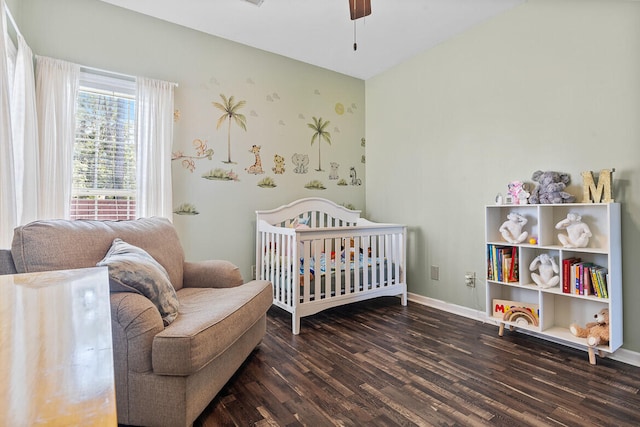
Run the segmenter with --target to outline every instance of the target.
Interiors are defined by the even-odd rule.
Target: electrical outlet
[[[469,287],[474,288],[475,286],[476,277],[475,272],[467,272],[465,275],[465,283],[467,287]]]
[[[431,267],[431,279],[434,280],[439,280],[439,268],[440,267],[433,265]]]

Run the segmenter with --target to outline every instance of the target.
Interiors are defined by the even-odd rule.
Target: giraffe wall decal
[[[255,155],[255,163],[251,166],[244,169],[250,174],[262,174],[265,172],[262,168],[262,164],[261,160],[260,153],[261,146],[257,145],[254,145],[248,150]]]

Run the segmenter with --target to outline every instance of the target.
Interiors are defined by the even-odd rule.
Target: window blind
[[[136,156],[135,133],[135,99],[129,82],[97,75],[85,75],[81,80],[81,86],[77,96],[76,131],[74,149],[73,180],[71,210],[71,219],[123,220],[135,218],[135,201],[136,189],[135,176]]]

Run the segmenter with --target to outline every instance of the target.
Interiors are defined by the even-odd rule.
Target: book
[[[602,291],[597,279],[597,269],[592,267],[591,272],[591,277],[594,289],[594,293],[597,297],[602,298]]]
[[[511,265],[511,255],[508,253],[503,253],[502,260],[502,280],[506,282],[508,281],[510,267]]]
[[[517,282],[519,279],[519,265],[518,258],[519,256],[518,247],[510,246],[488,245],[487,248],[487,279],[490,280],[502,282]]]
[[[569,258],[563,260],[562,265],[562,293],[572,293],[571,280],[571,266],[576,263],[580,262],[580,258],[573,257]]]
[[[583,273],[583,279],[584,288],[583,286],[584,291],[583,295],[594,295],[594,293],[591,280],[591,272],[594,266],[590,265],[584,268]]]
[[[578,262],[571,264],[571,276],[570,280],[571,284],[571,290],[570,292],[574,294],[578,294],[579,293],[578,289],[577,278],[577,268],[579,263]]]
[[[492,251],[493,257],[492,255],[492,260],[493,266],[492,264],[493,270],[493,280],[498,280],[498,276],[497,259],[497,247],[494,245],[492,245]]]
[[[510,282],[515,282],[519,281],[519,268],[518,251],[518,247],[512,247],[511,259],[511,263],[509,271],[508,280]]]
[[[604,298],[608,298],[607,279],[607,269],[603,267],[601,267],[596,270],[596,275],[598,283],[598,285],[600,288],[602,296],[600,297]]]

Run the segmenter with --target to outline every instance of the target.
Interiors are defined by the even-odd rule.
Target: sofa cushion
[[[96,266],[107,266],[109,271],[109,283],[112,291],[128,291],[132,289],[139,292],[150,300],[159,311],[165,326],[173,322],[178,314],[179,303],[174,289],[164,268],[144,250],[121,240],[117,237],[113,242],[111,247],[103,259]]]
[[[180,303],[179,315],[173,323],[154,337],[152,348],[152,365],[154,374],[186,376],[198,371],[226,350],[247,330],[264,315],[272,303],[272,287],[269,281],[252,281],[237,287],[229,288],[184,288],[176,292]]]
[[[16,271],[12,256],[10,250],[0,249],[0,275],[10,274],[14,274],[18,271]]]
[[[12,253],[16,269],[20,273],[93,267],[105,256],[115,238],[119,238],[146,251],[165,268],[175,289],[180,289],[183,285],[183,271],[184,253],[175,228],[166,218],[153,217],[126,221],[64,220],[45,220],[33,222],[15,229],[12,247]]]

